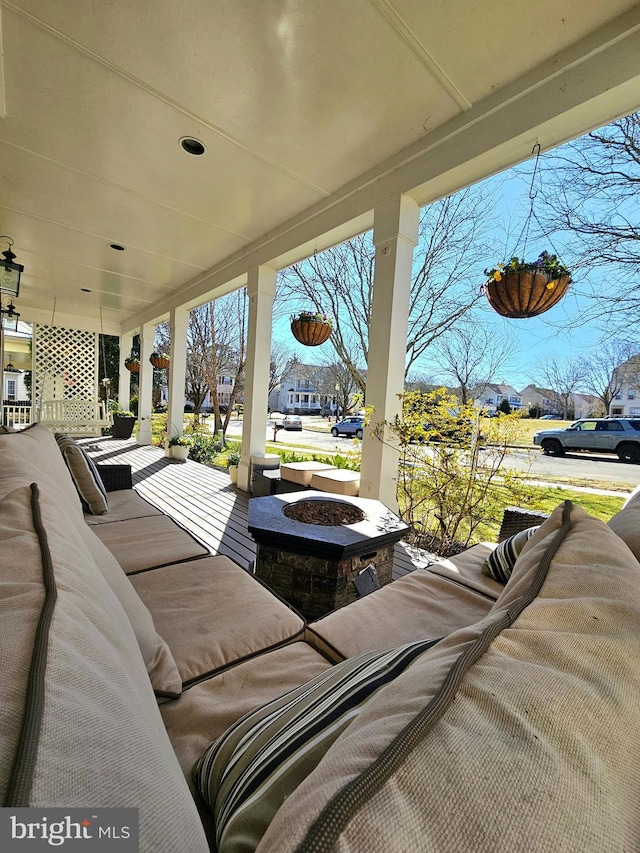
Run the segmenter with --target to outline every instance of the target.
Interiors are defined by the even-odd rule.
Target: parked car
[[[621,461],[640,463],[640,419],[603,419],[585,419],[577,421],[567,428],[542,430],[535,433],[533,439],[534,444],[539,445],[545,454],[553,456],[562,456],[567,451],[586,451],[617,454]]]
[[[288,414],[283,419],[283,428],[286,430],[297,431],[301,431],[303,428],[302,421],[299,415]]]
[[[360,416],[350,416],[335,424],[331,429],[331,433],[333,437],[337,437],[340,435],[351,436],[355,435],[359,439],[363,439],[363,432],[364,418]]]
[[[562,418],[560,415],[556,414],[546,414],[540,417],[541,420],[561,420]]]

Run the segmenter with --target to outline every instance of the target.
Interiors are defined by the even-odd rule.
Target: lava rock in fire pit
[[[287,506],[283,511],[287,517],[303,523],[325,526],[351,525],[363,521],[365,517],[364,513],[357,507],[343,502],[328,500],[318,500],[308,501],[303,500]]]

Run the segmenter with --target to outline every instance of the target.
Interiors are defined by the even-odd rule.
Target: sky
[[[588,300],[579,295],[580,279],[574,275],[574,282],[561,302],[539,317],[519,320],[502,318],[487,303],[482,310],[482,321],[494,329],[497,336],[509,333],[514,337],[513,356],[499,375],[493,377],[494,382],[512,385],[518,392],[530,383],[543,384],[537,368],[539,361],[549,355],[554,355],[560,359],[590,357],[597,351],[597,345],[602,333],[593,322],[585,324],[582,320]],[[563,245],[559,238],[536,240],[533,236],[533,226],[524,248],[520,240],[523,225],[529,213],[531,204],[529,197],[534,161],[532,157],[528,162],[487,180],[495,195],[495,207],[498,214],[495,238],[496,256],[487,260],[488,267],[514,254],[534,259],[544,250],[555,252],[562,258]],[[325,352],[315,354],[305,347],[296,343],[290,333],[288,318],[280,318],[274,321],[274,340],[283,341],[304,363],[316,363],[326,358]],[[437,364],[425,362],[422,372],[433,377],[433,381],[439,381]],[[536,179],[537,192],[544,191],[544,173],[539,172]],[[329,348],[328,344],[316,350]],[[478,282],[479,288],[484,280]]]

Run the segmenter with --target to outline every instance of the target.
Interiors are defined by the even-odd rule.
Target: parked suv
[[[565,452],[578,450],[605,453],[616,453],[621,461],[640,463],[640,419],[617,419],[586,419],[577,421],[565,429],[550,429],[538,431],[533,438],[534,444],[539,445],[545,454],[553,456],[562,456]]]
[[[334,438],[341,434],[355,436],[359,439],[363,439],[363,429],[364,419],[359,416],[351,416],[335,424],[331,429],[331,433]]]

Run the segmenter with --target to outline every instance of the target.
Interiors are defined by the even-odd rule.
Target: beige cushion
[[[493,603],[488,597],[458,583],[434,574],[428,569],[417,569],[409,574],[311,624],[308,630],[308,641],[316,644],[313,635],[320,637],[319,648],[323,649],[325,643],[345,658],[375,649],[384,649],[426,638],[442,637],[461,627],[475,622],[488,613]]]
[[[38,423],[28,429],[0,436],[0,496],[20,485],[37,482],[44,488],[45,480],[55,491],[59,504],[75,522],[82,519],[82,507],[79,497],[52,432]]]
[[[311,477],[311,488],[316,490],[349,496],[359,496],[360,476],[359,472],[343,469],[335,469],[316,474]]]
[[[479,592],[493,600],[497,599],[504,589],[504,585],[482,574],[482,566],[497,545],[491,543],[480,543],[460,553],[447,558],[441,558],[435,563],[428,566],[430,572],[455,581]]]
[[[49,563],[57,594],[46,639],[46,669],[41,670],[43,717],[36,727],[39,734],[34,767],[22,777],[26,782],[12,802],[37,807],[124,807],[134,805],[139,809],[140,851],[173,850],[208,851],[196,809],[170,745],[129,620],[77,534],[55,502],[42,491],[38,502],[43,534],[37,537],[27,488],[4,499],[0,516],[0,609],[0,640],[3,689],[0,701],[0,792],[4,798],[25,703],[28,666],[43,588],[43,567]]]
[[[96,534],[112,553],[122,568],[127,574],[209,554],[209,551],[187,532],[167,516],[162,515],[122,521],[111,524],[96,525],[92,528]]]
[[[634,794],[640,786],[640,565],[625,545],[607,526],[571,504],[560,508],[541,527],[518,560],[511,579],[486,619],[445,639],[377,695],[279,811],[257,850],[262,851],[308,849],[302,839],[314,838],[314,850],[359,850],[375,853],[394,849],[458,853],[462,850],[562,851],[633,850],[640,835],[640,818]],[[388,746],[384,760],[375,761]]]
[[[307,461],[284,464],[280,465],[280,475],[281,479],[305,486],[309,486],[313,475],[317,472],[331,470],[336,470],[334,466],[328,464],[315,461]]]
[[[108,512],[104,515],[95,515],[85,514],[85,521],[90,526],[158,515],[162,515],[161,511],[139,495],[134,489],[123,489],[109,492]]]
[[[626,543],[637,559],[640,559],[640,486],[627,501],[621,510],[612,517],[608,523],[609,527]]]
[[[82,535],[87,548],[110,587],[117,597],[125,611],[133,628],[156,696],[163,698],[174,698],[180,695],[182,688],[182,681],[176,663],[166,642],[156,631],[151,614],[133,587],[130,580],[124,573],[114,557],[108,549],[95,535],[91,529],[85,527]]]
[[[177,564],[130,576],[133,586],[152,614],[157,630],[169,645],[183,682],[190,682],[268,648],[291,641],[302,633],[304,626],[303,620],[252,576],[227,558],[221,556]]]
[[[64,435],[56,435],[56,441],[73,480],[85,512],[95,515],[104,515],[108,509],[107,493],[95,464],[80,446],[71,437]]]

